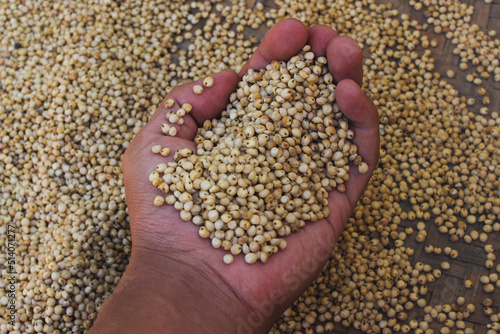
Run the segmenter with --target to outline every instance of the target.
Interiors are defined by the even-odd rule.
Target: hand
[[[174,88],[166,98],[176,100],[175,110],[188,101],[193,107],[192,112],[184,117],[185,123],[179,127],[176,138],[162,134],[161,126],[165,119],[166,110],[162,103],[150,121],[137,135],[123,156],[123,168],[133,245],[130,263],[116,290],[100,311],[96,324],[91,333],[116,331],[121,333],[148,332],[192,332],[241,333],[267,332],[283,311],[295,301],[315,278],[332,252],[334,245],[377,164],[379,153],[378,115],[375,106],[360,88],[362,80],[362,56],[360,48],[352,39],[338,36],[332,29],[324,26],[315,26],[308,29],[299,21],[291,19],[280,22],[267,33],[258,49],[239,74],[232,71],[225,71],[213,76],[215,84],[200,95],[195,95],[192,90],[195,82]],[[148,176],[165,158],[151,152],[151,147],[156,144],[176,150],[187,147],[196,152],[193,140],[199,127],[206,120],[219,116],[242,76],[249,69],[263,68],[273,60],[287,60],[299,52],[307,42],[317,56],[327,56],[329,68],[337,84],[336,95],[338,105],[351,122],[350,126],[355,132],[354,142],[358,147],[358,151],[370,168],[367,174],[359,174],[355,168],[351,168],[345,192],[332,191],[329,195],[330,217],[308,224],[301,230],[287,237],[288,248],[270,257],[268,263],[246,264],[240,254],[231,265],[223,264],[222,257],[225,253],[221,250],[213,249],[208,241],[199,237],[198,227],[179,218],[179,212],[169,205],[153,206],[155,196],[164,194],[149,183]]]

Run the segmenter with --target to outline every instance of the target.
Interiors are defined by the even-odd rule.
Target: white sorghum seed
[[[159,151],[163,150],[162,149],[161,145],[154,145],[152,148],[152,152],[156,154],[161,152]]]
[[[178,123],[180,118],[178,114],[174,113],[170,115],[168,121],[169,119],[169,122],[173,124],[177,124]]]
[[[245,255],[245,262],[249,264],[252,264],[256,262],[258,258],[257,254],[253,253],[249,253]]]
[[[358,166],[358,170],[360,174],[364,174],[368,172],[369,167],[368,166],[365,162],[361,162]]]
[[[162,148],[160,152],[161,155],[167,157],[165,156],[169,156],[171,152],[171,149],[167,147],[163,148]]]
[[[209,76],[204,79],[203,84],[206,87],[212,87],[214,83],[214,81],[213,77]]]
[[[173,127],[172,126],[169,130],[168,135],[173,137],[177,135],[177,128]]]
[[[233,255],[229,254],[225,254],[223,258],[224,263],[229,264],[231,264],[233,261]]]
[[[210,230],[209,232],[208,230],[205,226],[201,226],[203,227],[200,227],[199,231],[199,235],[203,238],[208,238],[210,234]]]
[[[203,87],[200,85],[194,85],[193,88],[193,92],[198,95],[202,94],[203,92]]]
[[[173,99],[168,99],[164,102],[166,103],[164,104],[167,109],[172,108],[174,106],[175,102]]]
[[[163,125],[162,123],[161,129],[163,133],[168,135],[171,127],[170,126],[169,124],[165,123]]]
[[[157,206],[161,206],[163,205],[165,201],[164,202],[164,197],[162,196],[156,196],[154,199],[154,205]]]
[[[450,268],[450,263],[445,261],[441,263],[441,268],[444,270],[449,270]]]
[[[192,110],[192,105],[188,103],[185,103],[182,105],[182,109],[185,110],[186,113],[190,113]]]

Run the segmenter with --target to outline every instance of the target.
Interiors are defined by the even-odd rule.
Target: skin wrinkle
[[[230,317],[230,313],[227,310],[231,309],[231,303],[227,301],[235,297],[248,311],[252,308],[245,302],[243,298],[236,293],[228,283],[228,282],[221,277],[219,273],[209,266],[207,262],[203,260],[204,267],[211,271],[211,274],[207,273],[206,270],[194,265],[189,261],[180,260],[187,251],[176,251],[175,247],[160,255],[166,255],[171,262],[172,267],[177,269],[182,266],[195,273],[189,277],[203,278],[201,281],[212,281],[214,277],[217,277],[222,284],[213,283],[202,287],[206,293],[204,297],[209,297],[208,299],[212,300],[215,308],[219,311]],[[188,290],[193,288],[193,280],[185,280],[186,276],[168,275],[168,273],[172,273],[176,274],[178,270],[170,270],[168,269],[167,271],[161,270],[156,266],[151,266],[150,269],[161,277],[168,279],[173,279],[178,283],[183,284]],[[204,324],[203,319],[199,319],[196,323],[200,324]],[[198,314],[190,314],[189,317],[196,317]],[[148,249],[157,253],[159,252],[156,250]],[[225,287],[226,289],[220,288]]]
[[[203,262],[210,271],[221,281],[224,285],[237,299],[244,307],[246,309],[250,312],[253,311],[257,311],[257,310],[250,306],[250,304],[235,290],[233,288],[229,282],[216,270],[209,265],[206,260],[203,260]]]
[[[210,271],[213,276],[214,274],[223,285],[239,302],[246,309],[255,312],[258,310],[250,306],[250,305],[240,294],[235,291],[231,285],[218,271],[211,267],[207,260],[203,257],[201,258],[204,269],[195,266],[189,261],[184,261],[180,259],[186,256],[186,252],[195,254],[196,258],[198,249],[193,247],[186,249],[189,244],[177,247],[170,242],[168,249],[161,251],[154,247],[141,246],[137,245],[135,248],[144,250],[155,253],[161,256],[167,256],[170,261],[178,264],[183,265],[201,275],[193,275],[188,277],[205,277],[208,282],[213,277],[206,273],[206,270]],[[161,276],[165,276],[164,272],[160,271],[156,266],[152,266],[155,272]],[[221,298],[219,294],[209,289],[213,297],[219,299]],[[225,296],[231,297],[231,294],[227,293],[225,289],[218,288],[218,290],[224,293]],[[160,240],[164,238],[155,234],[151,237],[155,237]],[[220,287],[215,282],[208,287]],[[189,288],[192,284],[192,282],[185,282]],[[172,267],[178,268],[178,266],[174,265]],[[222,301],[226,301],[224,297]]]
[[[334,224],[327,224],[330,225],[333,231],[336,240],[339,237],[344,227],[343,225],[340,230],[336,230]],[[348,198],[347,191],[343,194],[338,193],[341,195],[345,198],[346,205],[349,206],[349,210],[353,210],[353,206],[351,202]],[[345,210],[339,210],[338,214],[342,216],[343,221],[345,221],[347,222],[348,217]],[[333,215],[336,212],[332,212]],[[351,212],[353,211],[348,211]]]
[[[175,249],[183,249],[182,247],[190,248],[188,249],[197,250],[188,242],[181,244],[184,246],[170,249],[173,241],[183,241],[183,238],[176,238],[172,239],[170,234],[176,231],[176,227],[171,225],[169,227],[168,233],[149,233],[139,229],[135,226],[149,225],[150,228],[154,227],[154,230],[166,224],[160,221],[156,221],[155,213],[152,213],[151,216],[131,217],[130,227],[134,230],[134,234],[140,235],[152,239],[147,244],[140,247],[154,252],[159,254],[168,254],[171,250],[175,251]],[[171,221],[178,219],[177,212],[168,210],[164,212],[163,215],[164,221]],[[169,240],[168,248],[164,249],[162,253],[158,253],[158,247],[165,239]],[[147,223],[152,220],[156,222],[153,224]],[[192,233],[192,231],[186,231],[186,233]],[[180,250],[177,254],[182,254]],[[158,207],[156,210],[160,210]],[[134,236],[132,236],[133,240]]]
[[[209,263],[204,259],[202,259],[203,267],[193,265],[191,261],[183,261],[182,259],[186,254],[185,248],[178,250],[174,247],[169,247],[169,252],[160,252],[156,249],[148,249],[163,256],[167,256],[172,263],[172,268],[178,269],[179,265],[187,267],[190,270],[194,271],[195,275],[189,275],[189,277],[199,277],[204,278],[205,281],[211,281],[212,284],[203,286],[204,290],[209,292],[208,296],[214,299],[214,305],[221,311],[229,316],[230,316],[226,309],[230,309],[232,304],[227,301],[235,297],[244,308],[249,312],[258,312],[257,309],[252,308],[245,300],[244,298],[235,291],[229,283],[218,271],[211,267]],[[190,290],[193,286],[193,282],[185,280],[186,275],[179,277],[171,275],[170,277],[175,279],[183,284]],[[165,272],[159,270],[156,266],[152,266],[153,270],[160,276],[165,276]],[[212,281],[215,276],[222,285]],[[168,270],[167,273],[171,272],[176,273],[176,269],[172,271]],[[191,252],[196,252],[197,249],[192,248]],[[225,307],[221,307],[221,305],[225,305]],[[203,321],[198,322],[203,324]],[[211,274],[207,273],[208,270]]]
[[[309,238],[309,239],[313,241],[311,244],[316,245],[318,240],[312,234],[310,229],[306,228],[304,228],[305,233],[306,233]],[[335,232],[335,230],[331,223],[330,225],[325,219],[321,219],[321,220],[315,222],[312,224],[321,224],[326,223],[327,226],[331,229],[334,234]],[[305,253],[309,253],[309,250],[304,243],[305,240],[299,238],[301,246]]]

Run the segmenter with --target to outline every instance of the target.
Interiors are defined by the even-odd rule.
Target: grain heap
[[[334,189],[344,192],[349,176],[350,162],[354,163],[360,173],[367,173],[368,167],[357,153],[357,146],[350,142],[355,133],[349,128],[348,121],[335,102],[335,87],[325,57],[316,58],[308,45],[302,51],[287,62],[273,62],[264,70],[250,70],[243,78],[220,119],[207,120],[199,130],[195,140],[197,147],[196,155],[189,149],[178,150],[172,162],[160,163],[148,179],[162,191],[174,193],[166,197],[165,202],[174,205],[184,221],[191,221],[199,227],[199,236],[210,239],[213,247],[231,251],[224,258],[225,263],[232,263],[233,255],[244,254],[246,263],[267,262],[269,256],[286,247],[285,237],[305,226],[307,221],[316,221],[329,215],[328,192]],[[174,113],[170,110],[166,116],[169,123],[178,123],[179,110],[183,116],[187,111],[182,107]],[[172,128],[166,122],[161,129],[170,135]],[[161,196],[154,201],[163,203]],[[196,90],[203,89],[198,84]]]
[[[484,26],[471,24],[475,8],[455,0],[410,1],[428,17],[427,23],[373,0],[347,1],[307,1],[243,2],[167,2],[163,0],[133,1],[0,1],[0,190],[0,263],[3,269],[0,290],[0,333],[82,333],[91,326],[102,303],[113,290],[126,267],[130,251],[130,234],[119,161],[126,147],[170,89],[186,81],[200,79],[226,68],[238,71],[252,53],[261,31],[286,17],[297,17],[308,25],[325,24],[358,41],[366,52],[364,88],[379,107],[382,153],[379,166],[338,243],[338,247],[320,275],[293,307],[286,311],[273,331],[284,333],[321,333],[342,325],[368,332],[463,333],[497,333],[499,329],[498,296],[500,266],[496,257],[495,232],[500,231],[500,155],[500,122],[491,83],[499,77],[500,42]],[[436,70],[432,53],[439,44],[429,26],[439,27],[456,47],[456,61],[463,64],[445,80]],[[7,325],[8,301],[4,267],[8,260],[7,237],[16,239],[16,326]],[[461,268],[456,259],[467,258],[468,252],[474,255],[476,277]],[[451,77],[468,79],[470,91],[459,91]],[[442,262],[449,262],[450,268],[441,272],[438,268]],[[424,246],[433,245],[432,253],[423,253]]]

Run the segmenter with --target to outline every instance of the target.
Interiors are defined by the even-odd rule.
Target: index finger
[[[329,41],[326,52],[327,54],[329,69],[334,78],[334,82],[337,83],[345,79],[351,79],[361,86],[363,79],[363,58],[362,51],[356,41],[346,36],[338,36]]]
[[[285,19],[273,27],[267,32],[258,48],[241,70],[239,74],[242,76],[250,69],[258,69],[265,68],[265,66],[275,60],[280,61],[289,59],[298,53],[306,43],[308,39],[308,32],[306,27],[301,21],[294,19]]]

